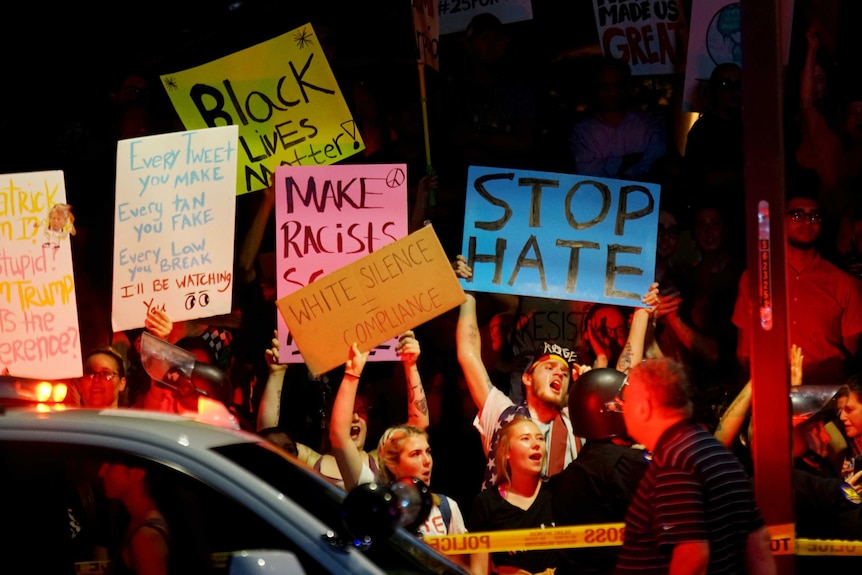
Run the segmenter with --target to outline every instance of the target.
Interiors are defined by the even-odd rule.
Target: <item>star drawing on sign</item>
[[[304,27],[300,30],[294,34],[294,40],[300,50],[307,46],[311,46],[313,44],[312,40],[313,34],[309,33]]]
[[[174,77],[168,77],[164,79],[165,88],[170,91],[175,91],[178,87],[176,80]]]

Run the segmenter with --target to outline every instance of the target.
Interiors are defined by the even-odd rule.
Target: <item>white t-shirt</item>
[[[452,535],[467,533],[467,531],[462,514],[458,505],[453,499],[446,497],[449,503],[451,514],[451,518],[448,526],[443,524],[443,520],[442,513],[438,505],[434,505],[429,515],[424,524],[420,529],[420,535],[425,536]]]
[[[481,436],[484,451],[487,457],[491,448],[491,441],[496,430],[500,427],[499,422],[500,416],[504,410],[513,405],[511,399],[494,386],[489,389],[489,394],[482,409],[475,418],[473,424]],[[569,414],[568,407],[565,407],[560,411],[568,432],[565,462],[565,467],[578,456]],[[546,440],[546,444],[550,447],[552,422],[545,423],[533,420],[539,428]],[[543,464],[543,473],[547,474],[548,457]]]

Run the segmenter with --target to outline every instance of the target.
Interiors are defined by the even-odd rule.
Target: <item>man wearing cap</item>
[[[577,359],[573,351],[553,342],[543,342],[537,349],[532,362],[522,376],[525,400],[517,404],[493,385],[481,357],[481,343],[476,311],[476,302],[472,294],[467,294],[467,300],[461,307],[456,332],[456,341],[458,358],[474,402],[479,410],[474,423],[481,435],[486,456],[495,452],[496,440],[500,427],[518,415],[526,415],[538,425],[545,438],[548,454],[543,464],[543,474],[550,476],[560,471],[577,456],[577,447],[566,405],[569,382],[573,374],[577,376],[577,368],[572,369]],[[493,455],[488,458],[483,488],[493,484],[496,477]]]
[[[479,411],[473,423],[481,435],[487,461],[483,489],[494,484],[496,472],[493,454],[496,449],[496,439],[500,428],[517,415],[524,415],[535,421],[545,438],[548,456],[543,463],[543,473],[549,477],[561,471],[577,457],[581,442],[574,434],[567,404],[569,383],[588,367],[577,365],[577,353],[554,342],[547,341],[539,344],[530,363],[521,378],[524,389],[524,400],[517,404],[493,385],[481,357],[481,342],[474,295],[467,293],[467,300],[461,305],[456,331],[456,343],[458,359],[471,395]],[[618,369],[627,370],[628,366],[639,361],[643,350],[642,337],[628,342]],[[456,276],[467,279],[473,275],[463,256],[459,255],[453,263]],[[658,284],[653,283],[642,302],[651,308],[658,305]],[[644,316],[632,321],[645,329]]]

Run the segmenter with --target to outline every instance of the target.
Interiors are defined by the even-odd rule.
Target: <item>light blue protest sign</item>
[[[465,290],[633,306],[638,304],[654,279],[655,257],[660,187],[655,184],[537,171],[471,166],[468,173],[462,253],[474,271],[472,281],[461,280]]]

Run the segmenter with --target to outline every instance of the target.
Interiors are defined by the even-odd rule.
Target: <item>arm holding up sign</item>
[[[375,452],[367,453],[364,448],[366,437],[364,431],[367,427],[367,418],[364,397],[357,398],[360,377],[369,353],[360,353],[355,343],[351,348],[345,367],[344,376],[333,403],[329,437],[332,448],[331,455],[335,461],[340,479],[347,491],[358,485],[375,480],[376,459]],[[402,362],[407,383],[408,413],[408,425],[424,431],[429,423],[427,403],[417,364],[420,348],[413,332],[409,330],[399,336],[396,351]],[[327,476],[326,461],[330,456],[324,455],[321,470]],[[329,469],[329,476],[334,475],[334,470]]]
[[[641,301],[648,307],[638,307],[633,312],[627,340],[624,349],[617,362],[616,369],[627,374],[631,368],[640,363],[643,359],[645,345],[652,318],[659,306],[658,283],[653,283]]]
[[[265,351],[266,360],[269,368],[269,374],[260,401],[256,424],[257,432],[279,428],[280,420],[281,400],[285,375],[287,366],[279,363],[279,343],[276,330],[273,334],[271,347]],[[313,467],[317,460],[321,458],[321,454],[302,443],[296,442],[297,458],[309,467]]]
[[[265,355],[269,373],[260,401],[256,425],[258,431],[279,425],[280,402],[286,368],[285,364],[279,364],[279,349],[280,345],[277,336],[277,331],[273,332],[272,347],[265,350]]]
[[[456,340],[457,356],[474,403],[480,412],[485,405],[492,383],[481,356],[481,339],[476,310],[476,300],[473,294],[466,293],[467,300],[460,307],[456,330]],[[460,278],[467,279],[472,277],[472,270],[467,264],[464,256],[458,255],[453,265],[456,275]]]
[[[426,430],[429,424],[428,406],[417,363],[420,352],[419,344],[412,330],[408,330],[400,336],[396,348],[396,352],[403,364],[407,386],[407,400],[408,424]]]
[[[275,186],[274,182],[262,191],[260,197],[260,203],[239,250],[236,264],[239,281],[245,284],[253,282],[256,278],[255,261],[259,253],[266,227],[275,205]]]
[[[360,484],[363,465],[363,461],[361,453],[351,437],[351,429],[353,421],[354,407],[360,377],[368,357],[368,352],[361,353],[355,342],[351,347],[345,367],[344,376],[335,398],[332,409],[330,429],[330,442],[332,446],[332,453],[335,458],[344,483],[345,490],[349,491]]]

